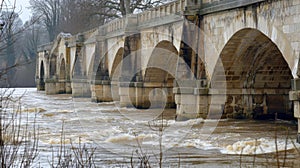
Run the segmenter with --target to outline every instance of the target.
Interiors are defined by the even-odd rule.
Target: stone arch
[[[95,80],[95,75],[97,68],[98,64],[97,64],[100,58],[96,57],[99,55],[96,50],[95,51],[92,55],[92,57],[90,61],[88,62],[90,62],[88,66],[88,72],[87,70],[88,79],[92,80],[91,81]]]
[[[296,72],[297,74],[297,67],[296,69],[297,63],[295,60],[297,60],[297,56],[295,54],[292,46],[290,42],[287,38],[285,34],[283,32],[273,25],[269,23],[268,23],[266,27],[259,27],[258,30],[260,31],[266,36],[276,45],[278,49],[282,54],[282,55],[288,66],[291,71],[293,78],[295,78],[297,77]]]
[[[72,77],[75,78],[79,78],[83,77],[84,73],[83,72],[83,64],[82,47],[76,47],[76,49],[74,63],[72,71]]]
[[[52,78],[54,77],[54,79],[56,74],[57,68],[57,56],[56,55],[52,55],[50,59],[50,63],[49,67],[50,65],[49,70],[49,77]]]
[[[223,44],[216,45],[217,49],[220,52],[225,46],[231,37],[239,31],[246,28],[255,29],[261,32],[262,33],[272,41],[276,45],[278,49],[282,54],[292,72],[293,77],[295,78],[297,77],[296,72],[297,74],[297,61],[296,61],[298,56],[296,55],[290,42],[286,35],[279,26],[274,25],[274,23],[264,17],[259,17],[258,19],[260,24],[254,24],[251,22],[247,22],[247,25],[242,25],[238,22],[234,21],[227,25],[225,26],[229,28],[224,28],[223,36],[220,37],[221,40],[218,40]]]
[[[147,82],[163,83],[167,82],[169,78],[174,79],[171,74],[175,75],[176,68],[177,66],[178,52],[174,45],[171,42],[167,41],[160,41],[155,47],[152,52],[147,64],[144,75],[144,81]]]
[[[211,65],[206,67],[210,79],[212,75],[214,70],[215,65],[222,50],[233,35],[237,32],[241,30],[246,28],[250,28],[258,30],[270,39],[276,45],[283,56],[292,72],[293,77],[297,79],[297,63],[298,57],[294,49],[293,49],[291,41],[288,39],[288,35],[284,33],[280,25],[276,25],[267,18],[260,15],[258,15],[257,21],[261,24],[256,24],[252,21],[248,21],[244,24],[238,21],[234,21],[224,22],[223,23],[224,19],[218,24],[226,26],[222,28],[223,30],[217,38],[217,42],[213,37],[213,31],[216,27],[215,26],[215,20],[211,20],[212,24],[206,24],[211,26],[206,28],[205,29],[204,40],[206,41],[204,46],[205,48],[206,61],[205,61],[207,65]],[[208,60],[207,55],[210,55],[209,59]],[[211,43],[207,43],[208,40]]]
[[[110,75],[111,80],[119,80],[116,78],[119,78],[121,74],[120,75],[121,68],[122,70],[122,65],[121,63],[123,58],[124,52],[124,48],[122,47],[120,48],[119,48],[115,56],[114,55],[114,59],[111,67],[109,73],[109,77]]]
[[[227,100],[224,104],[224,113],[227,117],[242,118],[273,118],[277,117],[282,118],[293,118],[292,107],[288,95],[291,86],[290,82],[293,77],[291,69],[286,59],[286,58],[276,44],[266,35],[257,29],[249,28],[244,28],[235,33],[228,41],[225,45],[219,56],[212,79],[211,84],[216,89],[226,87]]]
[[[121,76],[122,76],[121,74],[122,66],[122,62],[124,54],[124,48],[122,47],[120,47],[114,57],[114,59],[110,69],[109,70],[109,75],[111,82],[111,90],[112,96],[114,99],[114,101],[118,101],[120,100],[119,93],[119,88],[118,84]]]
[[[61,61],[60,68],[59,79],[62,80],[66,80],[66,74],[67,76],[66,69],[66,65],[65,60],[63,57]]]
[[[109,80],[109,78],[108,71],[106,67],[107,61],[106,59],[101,59],[98,65],[97,66],[96,70],[95,79],[93,79],[97,81],[102,80]]]
[[[173,92],[173,83],[176,75],[176,71],[178,59],[178,52],[175,46],[171,42],[163,40],[157,44],[152,52],[146,67],[143,78],[144,84],[145,89],[147,90],[145,95],[152,99],[150,103],[157,103],[159,107],[161,97],[167,96],[166,103],[166,107],[175,107],[175,100]],[[158,88],[164,92],[153,90]],[[151,104],[151,108],[157,104]]]
[[[63,56],[60,62],[60,66],[58,80],[59,89],[59,93],[66,93],[66,80],[67,78],[66,65],[64,57]]]

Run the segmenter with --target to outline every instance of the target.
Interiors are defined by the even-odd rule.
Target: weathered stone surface
[[[91,85],[91,98],[93,102],[109,102],[113,101],[113,99],[111,91],[112,87],[111,88],[110,82],[104,81],[102,81],[101,84],[97,84]]]
[[[39,91],[45,91],[45,84],[44,80],[38,79],[36,79],[36,84],[38,92]]]
[[[300,90],[300,79],[298,78],[291,80],[291,89],[294,91]]]
[[[297,101],[300,100],[300,91],[290,91],[289,94],[289,100],[293,101]]]
[[[72,91],[72,96],[75,97],[91,97],[90,83],[89,85],[89,83],[81,82],[73,82],[71,83]]]
[[[57,88],[56,87],[56,83],[54,82],[47,82],[45,85],[46,94],[49,95],[58,94]]]

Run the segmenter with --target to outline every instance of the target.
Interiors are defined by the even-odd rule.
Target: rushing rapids
[[[259,166],[275,164],[274,157],[275,153],[286,153],[284,162],[292,164],[299,155],[295,147],[298,147],[294,141],[297,130],[297,126],[293,121],[271,120],[265,121],[245,120],[211,120],[197,119],[180,122],[175,121],[175,110],[165,110],[163,114],[163,119],[154,112],[150,110],[142,110],[126,108],[119,108],[113,103],[93,103],[88,99],[83,98],[77,99],[72,98],[71,95],[58,95],[46,96],[43,92],[39,92],[32,88],[25,89],[15,89],[15,96],[23,95],[22,102],[23,109],[20,114],[28,115],[32,118],[36,117],[36,121],[39,127],[39,156],[36,165],[44,167],[49,167],[49,162],[52,156],[51,146],[59,146],[61,143],[68,144],[84,143],[96,147],[95,160],[96,164],[100,167],[116,167],[121,166],[130,167],[130,160],[132,156],[136,161],[135,151],[141,149],[150,156],[150,160],[155,166],[158,161],[156,156],[159,152],[160,136],[163,154],[163,163],[165,167],[172,167],[180,165],[182,167],[222,167],[254,164]],[[63,130],[64,138],[61,138]],[[290,130],[287,135],[287,128]],[[277,140],[277,146],[274,144]],[[162,131],[158,130],[162,127]]]

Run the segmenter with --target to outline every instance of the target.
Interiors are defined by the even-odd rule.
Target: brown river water
[[[33,119],[37,110],[36,121],[39,128],[39,154],[34,167],[50,167],[49,161],[52,155],[51,150],[51,146],[59,146],[61,143],[61,137],[62,125],[64,122],[64,132],[65,138],[62,142],[66,144],[82,142],[96,148],[95,157],[95,162],[97,167],[131,167],[130,161],[132,157],[135,164],[138,162],[136,151],[143,150],[150,158],[151,167],[158,167],[158,157],[161,143],[163,155],[163,167],[278,167],[277,160],[286,167],[299,167],[300,155],[295,147],[299,148],[299,145],[295,142],[297,130],[297,125],[294,121],[272,120],[261,120],[257,121],[251,120],[209,120],[197,119],[179,122],[175,122],[175,110],[171,109],[165,110],[163,114],[164,119],[153,121],[156,118],[161,118],[160,113],[154,110],[141,110],[129,108],[120,108],[114,103],[93,103],[87,98],[74,98],[70,95],[47,95],[43,92],[39,92],[34,88],[21,88],[15,90],[15,95],[25,94],[22,100],[22,105],[26,110],[22,113],[31,112],[29,115]],[[160,133],[159,128],[163,122],[163,129]],[[277,140],[277,146],[274,144]],[[276,155],[276,146],[278,150]],[[160,144],[160,136],[162,140]]]

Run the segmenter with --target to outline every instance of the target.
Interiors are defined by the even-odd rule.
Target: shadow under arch
[[[119,80],[121,77],[122,71],[121,73],[122,67],[122,62],[124,54],[124,48],[122,47],[120,47],[117,52],[115,56],[110,70],[109,75],[111,82],[111,91],[114,101],[120,101],[119,92],[119,85],[118,87]]]
[[[61,94],[66,93],[66,79],[67,81],[66,66],[65,60],[66,59],[62,58],[60,64],[59,74],[58,81],[59,86],[58,90],[59,88],[59,93]]]
[[[41,61],[40,69],[39,73],[40,71],[39,76],[39,85],[38,83],[39,87],[38,90],[45,91],[45,74],[44,61]]]
[[[57,56],[52,54],[50,58],[49,76],[50,80],[52,78],[53,80],[53,78],[55,79],[56,78],[57,66]]]
[[[274,42],[259,30],[251,28],[245,28],[237,32],[229,39],[219,56],[219,62],[216,64],[210,87],[213,85],[214,89],[217,89],[226,86],[226,100],[223,104],[223,117],[232,118],[251,118],[258,119],[273,118],[292,119],[293,115],[292,104],[289,100],[288,94],[291,88],[290,80],[293,79],[292,72],[283,55]],[[219,68],[223,68],[225,77],[221,78],[222,74],[218,74]]]
[[[154,48],[151,54],[144,72],[143,78],[145,93],[143,97],[143,103],[142,108],[155,108],[157,107],[176,108],[175,99],[175,95],[173,94],[174,80],[176,76],[176,71],[178,59],[178,52],[175,46],[169,41],[164,40],[158,43]]]
[[[121,73],[121,71],[122,67],[117,67],[122,65],[121,64],[123,59],[124,52],[124,48],[122,47],[120,48],[119,48],[114,58],[109,74],[109,76],[115,78],[120,77]]]
[[[74,79],[80,79],[84,78],[83,66],[84,62],[83,55],[82,47],[80,46],[81,47],[76,47],[75,58],[73,65],[73,68],[71,72],[73,80]]]
[[[65,80],[66,78],[66,67],[65,60],[64,57],[61,61],[60,68],[59,79],[61,80]]]

